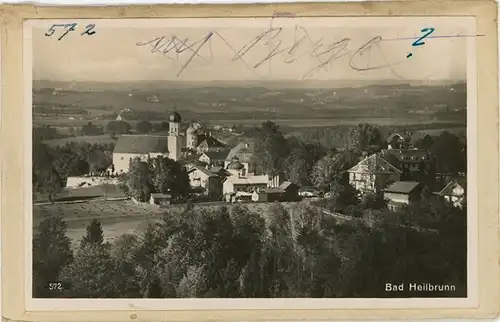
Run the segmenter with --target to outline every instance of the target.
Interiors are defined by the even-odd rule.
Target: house
[[[369,192],[376,192],[380,191],[392,182],[400,181],[401,171],[377,154],[373,154],[373,155],[366,157],[348,171],[349,175],[349,183],[362,194]]]
[[[405,179],[411,178],[416,179],[417,175],[422,172],[426,172],[430,171],[433,165],[433,159],[430,153],[424,150],[414,149],[383,149],[380,154],[382,157],[402,171],[402,176]]]
[[[219,200],[222,196],[222,185],[221,178],[216,174],[211,172],[207,169],[199,166],[195,166],[188,170],[188,174],[190,182],[191,188],[201,188],[205,195],[209,197],[210,200]]]
[[[284,190],[284,193],[283,197],[284,201],[295,201],[299,199],[299,194],[298,196],[299,190],[299,186],[291,182],[287,181],[286,181],[279,185],[279,188]]]
[[[228,166],[236,160],[238,160],[244,167],[246,173],[251,174],[255,174],[253,175],[259,174],[257,168],[259,161],[257,155],[256,157],[253,143],[249,142],[241,142],[233,148],[228,153],[224,162],[224,167],[226,170]]]
[[[150,196],[150,204],[161,205],[159,206],[165,205],[169,205],[171,200],[171,195],[167,194],[157,193],[152,193]]]
[[[130,161],[135,158],[139,158],[145,160],[150,157],[152,158],[160,156],[167,157],[177,161],[181,158],[181,150],[183,143],[182,137],[179,132],[181,118],[178,113],[174,112],[169,116],[170,126],[168,136],[154,135],[121,135],[118,139],[113,152],[113,165],[117,174],[123,173],[128,171]]]
[[[411,134],[412,133],[406,132],[402,134],[398,133],[393,133],[389,135],[386,141],[388,146],[388,149],[403,149],[410,148],[411,146]]]
[[[219,151],[209,151],[203,152],[199,158],[199,160],[210,166],[223,166],[229,151],[227,150],[221,150]]]
[[[441,197],[447,202],[451,203],[456,207],[462,207],[466,200],[467,185],[466,181],[466,177],[463,177],[450,180],[441,191],[435,193],[436,195]]]
[[[280,202],[285,201],[285,190],[280,188],[265,188],[254,192],[252,196],[252,201],[259,202],[273,202],[278,201]]]
[[[254,190],[266,188],[270,185],[269,180],[269,176],[265,175],[245,177],[240,177],[232,175],[227,177],[223,184],[223,194],[230,194],[234,192],[242,191],[249,192],[253,192]]]
[[[382,190],[385,199],[388,200],[388,208],[391,210],[397,210],[415,201],[419,200],[424,192],[425,192],[424,185],[418,182],[414,181],[398,181],[391,184],[386,188]]]
[[[225,150],[227,149],[226,145],[214,137],[209,134],[208,136],[204,136],[199,138],[200,142],[196,148],[199,154],[205,152],[210,151],[220,151]]]

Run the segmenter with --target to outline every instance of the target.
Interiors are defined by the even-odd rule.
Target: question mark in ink
[[[425,44],[426,43],[422,40],[424,39],[432,34],[435,30],[434,28],[425,28],[420,31],[426,34],[423,35],[414,42],[412,44],[413,47],[421,46]],[[406,57],[407,58],[411,57],[412,55],[411,51]]]

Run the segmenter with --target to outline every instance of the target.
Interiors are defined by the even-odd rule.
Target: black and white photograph
[[[470,294],[470,233],[478,214],[475,208],[475,155],[468,154],[476,110],[469,97],[475,97],[473,44],[478,37],[470,20],[460,18],[388,17],[331,17],[301,18],[278,11],[272,18],[196,18],[115,20],[91,19],[31,21],[27,26],[25,65],[31,81],[29,97],[32,119],[32,188],[30,290],[32,299],[298,299],[295,305],[310,299],[467,299]]]

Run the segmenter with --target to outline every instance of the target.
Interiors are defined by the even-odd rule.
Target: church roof
[[[152,153],[168,153],[168,136],[142,135],[121,135],[118,139],[113,152],[116,153],[145,154]]]
[[[348,172],[359,173],[374,173],[378,174],[387,173],[401,173],[401,171],[384,159],[377,154],[372,155],[362,160],[355,166],[348,170]]]
[[[172,122],[179,123],[181,122],[181,118],[180,114],[176,112],[172,112],[169,116],[169,121]]]

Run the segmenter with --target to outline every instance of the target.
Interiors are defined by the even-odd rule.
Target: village
[[[128,172],[133,160],[145,161],[159,157],[171,159],[176,162],[180,162],[187,172],[190,187],[189,200],[229,203],[267,202],[295,202],[307,198],[328,198],[332,195],[330,191],[316,187],[302,186],[288,180],[286,173],[268,173],[259,167],[259,157],[255,154],[255,143],[245,138],[232,147],[212,134],[212,129],[198,121],[187,122],[187,128],[183,131],[183,121],[179,113],[173,111],[168,118],[169,126],[167,135],[154,134],[125,134],[118,137],[112,156],[112,165],[106,170],[102,172],[67,178],[66,189],[72,189],[109,184],[119,184],[120,178]],[[359,196],[370,194],[380,194],[387,202],[387,209],[396,211],[426,196],[442,199],[460,208],[466,202],[466,174],[437,174],[431,170],[434,165],[434,157],[428,150],[415,148],[409,133],[393,133],[386,138],[386,148],[372,153],[365,153],[358,163],[343,173],[348,179],[349,184],[358,192]],[[161,207],[175,203],[185,202],[168,192],[151,191],[148,198],[139,201],[132,196],[132,200],[137,203],[150,203]],[[421,173],[430,173],[434,176],[439,175],[442,183],[430,185],[426,177]]]

